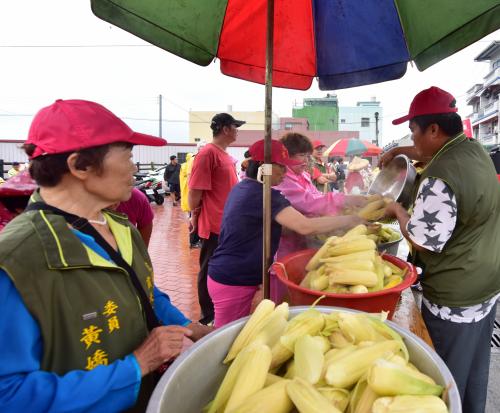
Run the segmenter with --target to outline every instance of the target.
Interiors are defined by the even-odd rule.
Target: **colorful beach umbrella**
[[[354,139],[344,139],[346,138],[335,141],[328,149],[326,149],[323,154],[325,156],[353,156],[358,155],[371,156],[375,156],[381,153],[382,149],[373,144],[369,142],[364,140]]]
[[[500,4],[497,0],[294,0],[274,0],[274,43],[273,86],[305,90],[311,86],[312,80],[317,76],[321,90],[331,90],[375,83],[400,78],[406,71],[408,61],[413,60],[419,70],[423,70],[494,31],[500,27]],[[259,83],[265,82],[266,20],[266,0],[91,0],[92,10],[97,16],[161,48],[205,67],[218,57],[223,74]]]

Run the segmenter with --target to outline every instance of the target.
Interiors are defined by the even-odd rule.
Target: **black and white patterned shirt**
[[[437,253],[441,252],[455,229],[457,217],[457,207],[456,198],[450,187],[443,181],[437,178],[429,177],[421,182],[411,217],[407,224],[407,230],[412,242],[430,251]],[[423,297],[423,303],[433,315],[444,320],[460,323],[468,323],[480,321],[490,313],[498,297],[498,295],[482,303],[468,307],[448,307],[435,304]]]

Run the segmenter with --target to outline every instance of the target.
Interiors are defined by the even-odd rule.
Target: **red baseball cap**
[[[315,149],[322,146],[326,147],[326,145],[320,140],[314,140],[312,144],[313,144],[313,148]]]
[[[437,87],[433,86],[418,93],[414,98],[410,106],[408,115],[399,118],[392,121],[392,124],[397,125],[412,119],[417,116],[433,114],[453,113],[459,111],[456,107],[456,100],[451,94]]]
[[[129,126],[110,111],[98,103],[84,100],[66,100],[58,99],[51,105],[41,109],[35,116],[31,124],[26,144],[35,144],[36,148],[31,158],[35,158],[42,155],[65,153],[117,142],[124,142],[136,145],[163,146],[167,143],[164,139],[132,131]]]
[[[280,141],[272,139],[271,142],[271,163],[278,164],[285,166],[293,166],[302,164],[302,161],[293,159],[290,158],[287,149]],[[264,140],[260,140],[250,146],[249,151],[252,160],[257,161],[264,162]]]

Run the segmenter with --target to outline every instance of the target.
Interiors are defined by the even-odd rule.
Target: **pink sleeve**
[[[324,194],[320,192],[308,181],[304,187],[298,182],[287,175],[281,184],[275,188],[280,191],[288,199],[292,206],[300,212],[307,216],[339,215],[344,205],[345,195],[331,192]]]

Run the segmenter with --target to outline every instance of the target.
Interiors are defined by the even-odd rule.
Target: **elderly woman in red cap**
[[[249,314],[253,298],[261,283],[263,203],[261,172],[264,159],[264,140],[253,143],[249,150],[250,158],[246,172],[247,178],[238,183],[229,194],[224,209],[219,244],[209,263],[208,289],[215,306],[215,327],[217,328]],[[271,234],[271,255],[276,254],[281,234],[281,228],[285,227],[303,235],[328,232],[340,229],[346,230],[362,222],[358,216],[351,216],[308,218],[296,210],[278,190],[272,188],[271,199],[271,215],[272,219]],[[287,168],[301,163],[289,158],[287,150],[281,142],[272,140],[272,171],[271,184],[275,186],[281,184]]]
[[[5,310],[0,317],[0,412],[41,411],[95,412],[143,411],[157,380],[154,371],[180,353],[184,336],[197,339],[207,332],[207,327],[193,323],[171,304],[169,298],[154,286],[152,264],[140,234],[124,215],[105,209],[110,205],[129,199],[134,184],[132,154],[132,145],[165,145],[165,140],[132,131],[126,124],[100,104],[82,100],[59,100],[38,112],[32,122],[25,150],[31,160],[30,174],[41,188],[32,195],[27,210],[7,224],[0,234],[0,302]]]
[[[332,191],[331,184],[336,182],[337,178],[336,174],[332,170],[330,166],[324,161],[323,157],[323,153],[326,147],[326,145],[320,140],[315,140],[312,142],[313,148],[312,157],[311,174],[311,178],[314,185],[320,192],[324,193]]]

